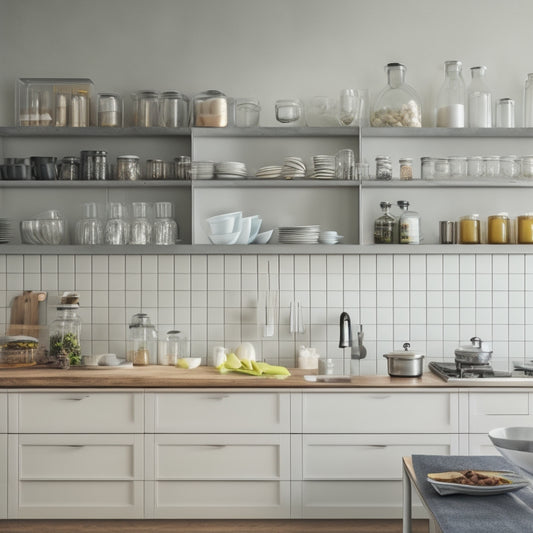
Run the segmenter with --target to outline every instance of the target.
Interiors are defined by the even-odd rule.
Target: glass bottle
[[[527,79],[525,83],[524,104],[524,117],[523,119],[524,123],[524,127],[533,127],[533,73],[529,73]]]
[[[464,127],[465,123],[465,84],[462,75],[462,65],[461,61],[445,61],[445,79],[439,93],[437,101],[436,118],[436,123],[437,127],[446,127],[453,128]]]
[[[418,213],[413,211],[409,211],[409,201],[398,201],[397,204],[402,211],[402,213],[399,218],[399,240],[400,244],[419,244],[421,240],[420,221],[420,217]]]
[[[157,332],[149,317],[146,313],[138,313],[133,316],[129,325],[128,341],[127,360],[135,366],[141,366],[157,364]]]
[[[81,364],[81,321],[78,314],[79,304],[61,304],[57,306],[57,313],[56,317],[49,326],[49,356],[63,367],[74,366]]]
[[[485,81],[485,74],[487,69],[484,65],[470,68],[472,79],[468,89],[468,126],[471,127],[483,128],[492,126],[492,95]]]
[[[371,116],[371,125],[377,127],[391,126],[402,127],[421,127],[421,109],[420,98],[414,89],[405,83],[405,77],[406,67],[399,63],[388,63],[386,67],[388,82],[387,86],[378,94]]]
[[[383,214],[375,220],[374,227],[374,244],[392,244],[398,242],[397,237],[397,232],[398,222],[395,216],[390,213],[392,205],[390,202],[380,202],[380,206],[383,212]]]
[[[172,217],[173,214],[172,203],[168,202],[157,202],[154,204],[155,210],[155,219],[153,224],[154,236],[154,244],[159,245],[171,245],[175,244],[179,237],[179,231],[177,223]]]

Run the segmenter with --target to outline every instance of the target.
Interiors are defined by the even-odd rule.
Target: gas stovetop
[[[478,384],[482,381],[488,384],[492,382],[504,383],[508,382],[515,383],[520,382],[533,385],[533,361],[528,361],[524,363],[513,362],[514,371],[510,372],[494,370],[489,364],[485,365],[458,365],[455,363],[442,363],[431,361],[428,366],[431,371],[445,381],[450,382],[462,382],[460,383],[474,382]]]

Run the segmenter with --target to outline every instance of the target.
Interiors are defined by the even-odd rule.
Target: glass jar
[[[194,96],[193,101],[193,125],[207,127],[226,127],[228,124],[228,99],[225,94],[217,90],[208,90]]]
[[[472,79],[467,91],[468,97],[468,123],[469,127],[477,128],[492,127],[492,95],[485,81],[486,66],[477,66],[470,68]]]
[[[165,340],[159,344],[158,361],[158,365],[169,365],[174,366],[179,358],[188,357],[188,344],[187,337],[181,332],[177,330],[172,330],[167,332]]]
[[[127,361],[132,362],[134,366],[141,366],[157,364],[157,332],[149,317],[146,313],[138,313],[133,316],[129,325],[127,356]]]
[[[436,127],[442,127],[456,128],[465,126],[465,84],[462,75],[462,65],[461,61],[445,61],[445,79],[438,96],[436,114]]]
[[[84,90],[74,91],[71,97],[70,104],[70,126],[75,127],[85,127],[89,126],[89,104],[88,91]]]
[[[435,179],[448,179],[450,176],[450,164],[448,159],[444,158],[438,158],[434,160],[435,166]]]
[[[259,125],[260,112],[261,108],[259,104],[259,100],[255,98],[238,98],[235,102],[235,127],[255,127]]]
[[[399,218],[399,244],[419,244],[421,241],[421,228],[420,217],[418,213],[413,211],[409,211],[409,201],[398,201],[397,204],[402,211],[402,213]]]
[[[97,127],[122,127],[123,123],[123,112],[122,99],[118,94],[110,93],[99,93],[97,96]]]
[[[533,127],[533,73],[529,73],[527,79],[525,83],[524,104],[524,114],[523,123],[524,127]]]
[[[154,244],[159,245],[172,245],[176,243],[179,237],[179,229],[175,220],[173,220],[173,207],[171,202],[157,202],[154,204],[155,218],[153,225],[154,237]]]
[[[473,214],[461,217],[459,223],[459,244],[481,244],[481,224],[479,214]]]
[[[140,127],[154,127],[159,125],[159,92],[148,90],[143,91],[138,91],[132,95],[134,111],[134,125]]]
[[[500,213],[488,217],[488,225],[487,230],[488,236],[487,240],[489,244],[510,244],[510,221],[507,213]]]
[[[488,156],[483,158],[484,176],[489,178],[498,177],[500,176],[500,156]]]
[[[517,242],[520,244],[533,244],[533,213],[526,213],[517,217]]]
[[[392,164],[390,156],[378,155],[376,158],[376,180],[392,180]]]
[[[302,103],[297,99],[284,99],[275,101],[275,115],[278,122],[285,124],[296,124],[300,122],[303,116],[303,110]]]
[[[159,113],[160,125],[163,127],[187,127],[189,123],[189,100],[187,96],[175,91],[165,91],[160,94],[159,103]]]
[[[425,180],[433,180],[435,177],[435,159],[430,157],[421,157],[421,178]]]
[[[67,367],[71,365],[76,366],[81,363],[81,321],[78,314],[79,308],[79,304],[60,304],[57,308],[57,314],[55,320],[49,325],[49,354],[50,358]]]
[[[103,222],[98,215],[98,205],[94,202],[83,203],[82,208],[83,218],[77,221],[75,228],[75,243],[83,245],[96,245],[103,244],[104,240],[104,226]]]
[[[141,173],[140,160],[138,156],[134,155],[125,155],[117,157],[116,166],[116,180],[126,180],[133,181],[141,179]]]
[[[533,156],[523,156],[521,159],[521,176],[524,178],[533,178]]]
[[[126,210],[124,205],[119,202],[110,202],[108,209],[108,219],[105,226],[104,237],[105,244],[114,245],[123,245],[128,244],[130,232],[130,224],[125,220],[126,216]]]
[[[85,180],[106,180],[108,175],[107,170],[107,152],[102,150],[89,150],[80,152],[80,179]]]
[[[70,181],[79,179],[80,169],[80,159],[76,157],[70,156],[65,156],[62,160],[59,166],[59,170],[58,177],[59,180],[68,180]]]
[[[515,127],[515,103],[513,99],[509,98],[500,98],[496,104],[496,118],[495,123],[496,127],[509,128]]]
[[[480,156],[471,156],[467,158],[467,176],[473,178],[478,178],[484,176],[484,171],[483,158]]]
[[[450,177],[453,178],[465,178],[467,174],[467,158],[463,156],[449,156],[448,159],[449,163]]]
[[[400,172],[400,180],[412,180],[413,178],[412,158],[399,158]]]
[[[132,202],[132,211],[133,217],[131,223],[129,244],[138,245],[147,245],[152,243],[152,225],[149,220],[148,214],[149,210],[149,204],[145,202]]]
[[[500,171],[501,175],[507,178],[513,179],[517,178],[520,174],[520,163],[516,155],[512,155],[508,156],[500,156]]]
[[[397,234],[398,232],[398,219],[390,213],[391,203],[387,202],[380,202],[380,206],[382,210],[383,214],[375,220],[374,227],[374,244],[392,244],[398,242]]]
[[[177,179],[182,180],[191,180],[191,160],[190,156],[179,156],[175,158],[175,174]]]
[[[375,102],[371,116],[371,125],[377,127],[389,126],[410,127],[421,127],[421,109],[420,98],[414,89],[405,83],[405,79],[406,67],[399,63],[389,63],[386,67],[388,81],[387,85],[378,95]]]

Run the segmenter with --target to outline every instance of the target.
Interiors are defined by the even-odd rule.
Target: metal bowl
[[[491,441],[501,455],[521,469],[533,475],[533,427],[503,427],[491,430],[488,435]]]

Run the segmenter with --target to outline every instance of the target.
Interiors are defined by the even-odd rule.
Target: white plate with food
[[[460,471],[446,472],[428,474],[427,480],[439,495],[464,494],[477,496],[496,495],[521,489],[529,485],[529,481],[515,473],[511,471],[499,471],[464,470]]]

